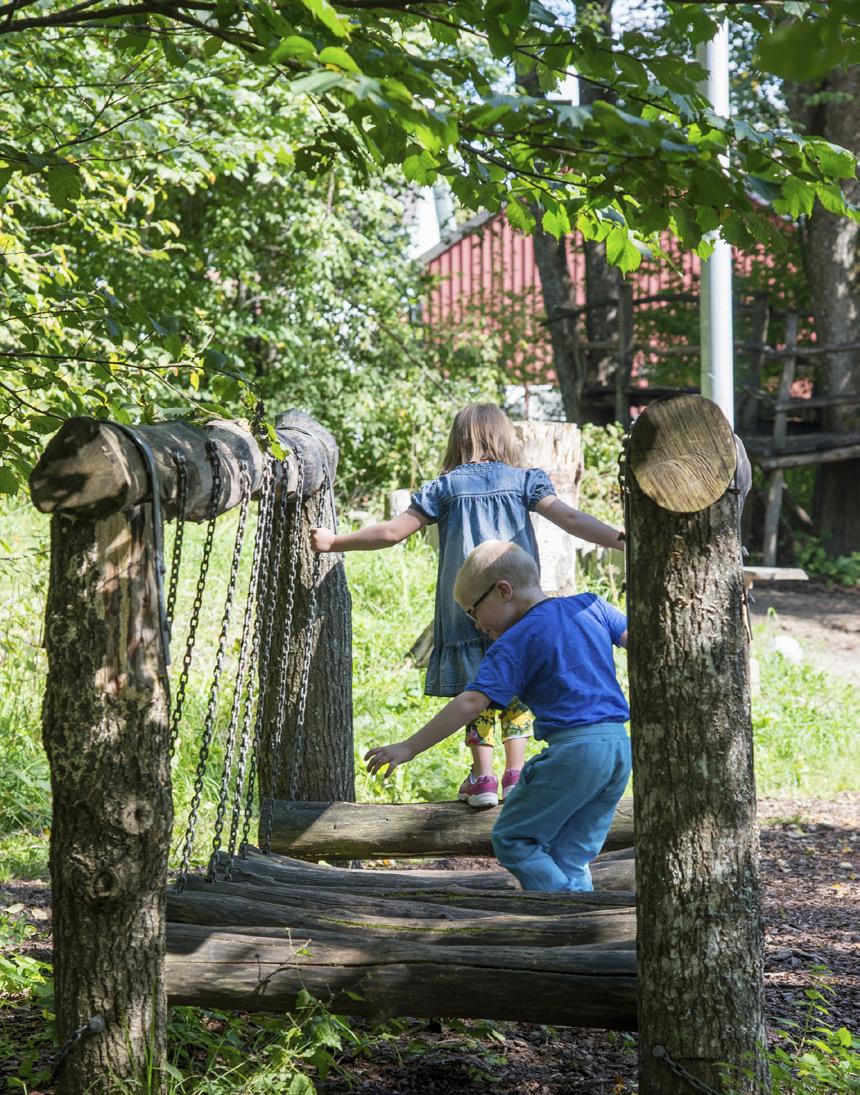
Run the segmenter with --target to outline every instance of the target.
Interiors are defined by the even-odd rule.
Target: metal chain
[[[233,759],[243,692],[248,665],[248,651],[250,640],[251,611],[253,603],[253,591],[250,587],[256,585],[256,573],[259,563],[255,556],[249,581],[249,591],[244,613],[234,687],[225,745],[222,773],[214,829],[212,849],[208,869],[208,877],[211,882],[219,876],[218,862],[233,765]],[[251,482],[246,462],[240,460],[240,512],[236,538],[237,545],[243,544],[251,493]],[[238,574],[238,561],[234,553],[235,570]],[[241,545],[237,549],[241,554]]]
[[[215,530],[221,491],[221,472],[220,461],[215,442],[210,440],[206,444],[206,451],[212,471],[212,484],[210,498],[209,515],[201,561],[191,613],[182,667],[178,680],[175,699],[172,709],[169,731],[169,755],[171,760],[175,754],[196,638],[196,633],[202,607]]]
[[[234,596],[237,582],[244,532],[244,517],[247,512],[247,501],[245,501],[237,530],[217,650],[195,777],[193,794],[184,841],[177,890],[183,892],[193,847],[203,786],[214,729],[219,691]]]
[[[282,738],[286,712],[288,656],[292,633],[295,593],[298,577],[298,561],[304,486],[304,465],[301,448],[297,447],[297,477],[294,511],[288,551],[288,572],[286,580],[286,603],[282,628],[282,640],[278,658],[276,699],[273,728],[273,739],[270,744],[271,771],[270,776],[272,792],[263,806],[264,822],[263,853],[269,855],[271,850],[271,835],[273,815],[274,791],[280,778]],[[281,535],[273,574],[276,581],[280,571],[280,548],[284,542]],[[282,518],[286,521],[286,503],[282,508]],[[273,594],[272,605],[274,610],[275,598]]]
[[[58,1079],[66,1060],[72,1051],[84,1038],[97,1034],[103,1033],[107,1025],[103,1016],[97,1014],[93,1016],[85,1023],[75,1029],[58,1050],[51,1073],[49,1084],[53,1087]]]
[[[263,608],[266,603],[269,577],[268,568],[263,565],[265,550],[271,539],[271,526],[274,509],[274,462],[266,456],[264,465],[252,566],[252,586],[250,582],[246,611],[254,612],[254,622],[250,656],[250,671],[248,676],[242,718],[242,727],[232,808],[228,850],[229,859],[226,876],[229,880],[236,850],[246,781],[246,775],[249,753],[253,764],[254,744],[252,733],[252,717],[263,693],[258,687],[263,620]],[[265,672],[269,669],[267,657]]]
[[[187,501],[187,464],[184,454],[180,451],[175,451],[171,454],[175,465],[177,474],[177,504],[176,525],[172,555],[166,609],[167,622],[172,636],[172,629],[174,619],[183,544]]]
[[[295,735],[289,790],[289,802],[295,801],[303,752],[306,707],[309,688],[310,672],[313,644],[313,629],[316,621],[317,607],[317,595],[323,555],[315,553],[312,568],[304,656],[297,705]],[[321,524],[325,511],[326,502],[331,488],[327,468],[323,465],[324,483],[320,490],[317,508],[317,525]]]
[[[262,738],[262,731],[270,688],[269,669],[271,646],[274,629],[274,613],[277,593],[276,576],[279,570],[286,527],[285,517],[287,502],[287,493],[283,488],[278,498],[277,512],[275,506],[276,480],[274,476],[275,462],[272,459],[272,493],[269,517],[268,564],[263,567],[258,598],[258,612],[257,617],[260,627],[260,651],[258,676],[260,687],[254,721],[239,854],[245,856],[249,845],[250,827],[254,809],[256,777]]]
[[[700,1079],[691,1074],[684,1066],[673,1060],[666,1048],[661,1045],[655,1045],[652,1049],[652,1055],[663,1062],[668,1068],[680,1078],[686,1081],[692,1089],[705,1095],[721,1095],[721,1093]]]

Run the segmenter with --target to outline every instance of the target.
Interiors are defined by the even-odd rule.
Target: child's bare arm
[[[387,765],[389,774],[399,765],[407,762],[420,753],[437,744],[471,721],[490,704],[490,698],[480,691],[465,691],[452,700],[423,727],[405,741],[370,749],[364,756],[370,774],[376,774]]]
[[[608,548],[624,549],[623,532],[570,506],[554,495],[549,495],[540,500],[535,507],[536,511],[566,532],[589,542]]]
[[[315,551],[321,553],[355,550],[374,550],[392,546],[406,539],[428,523],[427,519],[415,509],[410,508],[388,521],[377,523],[347,534],[336,534],[327,528],[315,527],[311,529],[312,544]]]

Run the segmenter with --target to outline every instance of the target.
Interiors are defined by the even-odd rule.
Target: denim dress
[[[524,469],[493,461],[464,464],[428,483],[411,496],[411,507],[439,526],[439,555],[434,624],[434,643],[426,674],[425,694],[435,696],[457,696],[475,676],[483,655],[491,640],[478,630],[468,615],[454,602],[453,589],[458,570],[473,548],[486,540],[495,539],[515,542],[530,554],[539,566],[538,548],[529,513],[542,498],[556,493],[547,473],[540,469]]]

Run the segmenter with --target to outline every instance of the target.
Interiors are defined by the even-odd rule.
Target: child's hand
[[[368,771],[374,775],[380,772],[387,763],[388,769],[385,775],[390,775],[396,767],[411,760],[415,754],[406,741],[394,743],[386,746],[371,748],[364,756]]]
[[[335,534],[329,529],[322,527],[313,527],[310,531],[313,550],[318,553],[326,553],[331,552],[335,537]]]

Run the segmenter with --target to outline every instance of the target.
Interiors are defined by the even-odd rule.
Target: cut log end
[[[656,402],[639,416],[631,433],[628,457],[629,469],[644,494],[663,509],[677,513],[695,513],[707,508],[725,494],[735,475],[737,456],[732,429],[723,413],[715,403],[699,395],[686,395]]]

